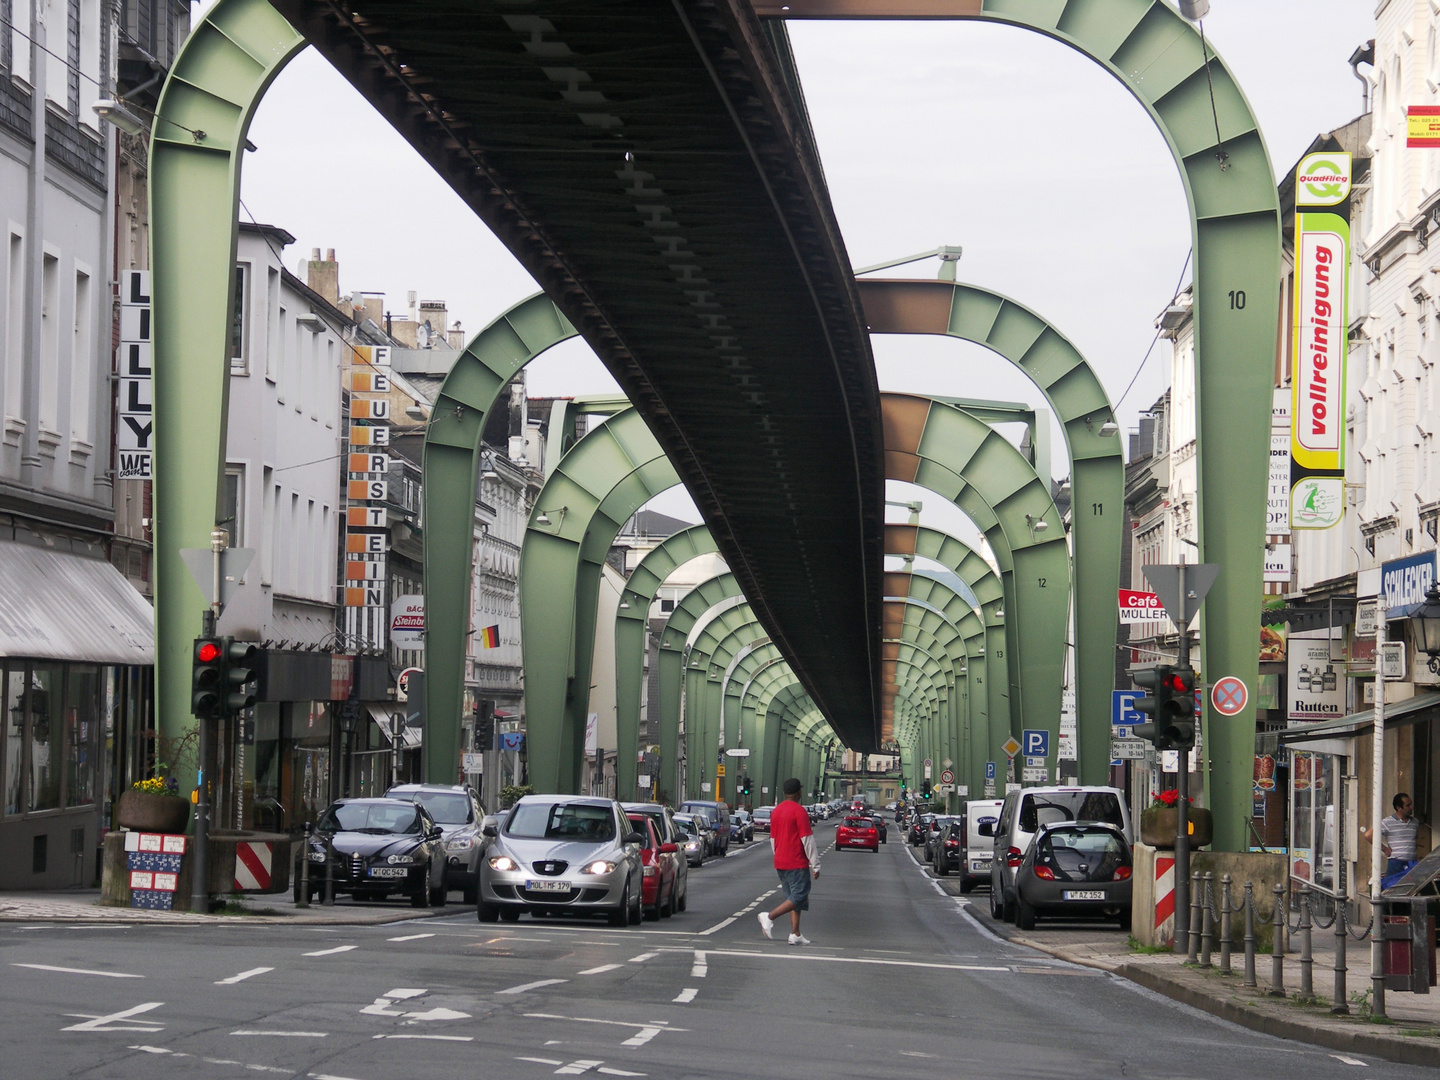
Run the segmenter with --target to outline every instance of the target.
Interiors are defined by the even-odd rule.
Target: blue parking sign
[[[1023,729],[1022,734],[1022,751],[1025,757],[1048,757],[1049,736],[1050,732],[1045,729]]]
[[[996,780],[996,762],[985,762],[985,780],[988,782]]]
[[[1128,738],[1134,726],[1146,722],[1146,718],[1135,709],[1135,702],[1146,696],[1141,690],[1132,689],[1112,690],[1112,736],[1116,738]]]

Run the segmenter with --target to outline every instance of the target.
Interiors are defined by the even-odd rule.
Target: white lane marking
[[[332,1075],[319,1073],[308,1073],[309,1080],[353,1080],[353,1078]],[[291,1070],[280,1069],[268,1070],[265,1071],[283,1072],[291,1075]]]
[[[664,1029],[658,1026],[642,1027],[638,1033],[634,1036],[624,1041],[622,1045],[628,1047],[639,1047],[646,1044]]]
[[[958,907],[958,913],[978,932],[984,937],[994,943],[1009,948],[1014,948],[1015,944],[996,934],[983,925],[964,907]]]
[[[275,1030],[250,1030],[237,1030],[229,1033],[233,1036],[297,1037],[318,1038],[328,1037],[328,1033],[324,1032],[291,1031]]]
[[[628,1071],[610,1067],[601,1066],[596,1069],[597,1073],[609,1075],[631,1077],[643,1077],[648,1074]]]
[[[849,957],[825,955],[809,952],[790,951],[786,952],[771,952],[728,950],[711,950],[712,955],[805,961],[832,962],[853,964],[908,967],[929,969],[1015,973],[1011,966],[951,964],[864,957]]]
[[[115,978],[123,978],[144,979],[144,975],[74,968],[32,963],[12,963],[12,966],[45,971]]]
[[[642,963],[654,958],[660,954],[656,952],[647,952],[630,958],[629,963]]]
[[[632,1028],[641,1028],[655,1026],[661,1027],[665,1030],[675,1032],[685,1032],[689,1029],[666,1026],[664,1022],[658,1021],[642,1022],[629,1022],[604,1019],[565,1016],[556,1014],[526,1013],[525,1018],[533,1018],[597,1024],[612,1026],[622,1026]]]
[[[694,961],[690,977],[699,978],[707,977],[708,967],[707,955],[704,951],[696,950],[694,954]]]
[[[131,1050],[157,1055],[173,1055],[179,1057],[187,1057],[190,1055],[180,1052],[172,1051],[166,1048],[141,1044],[126,1047]]]
[[[542,979],[495,992],[499,994],[510,995],[517,995],[528,991],[546,986],[566,983],[567,979]]]
[[[723,920],[719,923],[700,932],[700,936],[707,936],[713,934],[737,921],[733,916]]]
[[[121,1022],[143,1013],[162,1006],[165,1002],[150,1002],[114,1013],[90,1018],[84,1022],[61,1029],[63,1031],[137,1031],[153,1033],[160,1030],[164,1025],[151,1021],[142,1021],[136,1024],[121,1024]]]
[[[343,945],[328,949],[303,953],[305,957],[319,957],[337,954],[355,950],[359,947],[355,945]]]
[[[1328,1055],[1345,1064],[1353,1066],[1366,1067],[1366,1062],[1356,1058],[1340,1054],[1332,1054]]]
[[[517,1057],[516,1060],[521,1061],[551,1065],[564,1065],[564,1062],[559,1060],[531,1057]]]
[[[908,1056],[920,1058],[933,1058],[935,1055],[917,1051],[909,1051],[903,1050],[898,1052],[904,1056]]]
[[[388,938],[387,941],[392,942],[403,942],[429,938],[436,936],[434,933],[418,933],[414,934]]]
[[[603,1065],[603,1060],[578,1059],[563,1067],[555,1070],[556,1075],[578,1075]]]
[[[580,971],[576,974],[583,976],[599,974],[622,968],[623,964],[611,963]]]
[[[698,988],[685,988],[673,999],[673,1003],[688,1003],[694,1000],[698,994]]]
[[[258,975],[273,971],[274,967],[257,967],[237,974],[228,978],[216,981],[214,985],[232,985]]]
[[[398,1039],[467,1042],[473,1041],[473,1037],[467,1036],[420,1034],[379,1034],[372,1037],[376,1039]]]
[[[391,999],[403,1000],[422,996],[429,991],[423,988],[397,988],[387,992],[384,996]]]

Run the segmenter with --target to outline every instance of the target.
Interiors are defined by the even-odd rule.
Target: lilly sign
[[[1384,563],[1381,572],[1381,591],[1387,619],[1396,619],[1406,617],[1407,609],[1421,602],[1427,590],[1436,577],[1436,553],[1432,551],[1426,553]]]

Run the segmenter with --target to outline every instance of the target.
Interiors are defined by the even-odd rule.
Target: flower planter
[[[1178,821],[1178,807],[1151,807],[1142,812],[1140,823],[1140,840],[1147,845],[1158,849],[1167,850],[1174,848]],[[1188,819],[1191,849],[1210,844],[1213,836],[1213,817],[1209,809],[1191,805],[1189,809]]]
[[[116,805],[116,821],[119,826],[136,831],[173,834],[183,833],[188,822],[190,811],[190,801],[177,796],[140,791],[130,789],[121,793]]]

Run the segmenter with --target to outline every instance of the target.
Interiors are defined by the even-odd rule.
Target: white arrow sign
[[[725,755],[731,757],[749,757],[751,752],[749,748],[733,748],[725,750]]]

